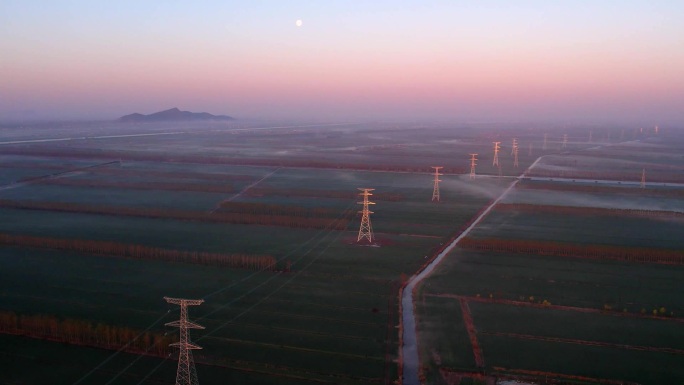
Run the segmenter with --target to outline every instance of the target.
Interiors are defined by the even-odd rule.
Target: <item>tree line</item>
[[[301,217],[285,215],[281,215],[217,212],[212,213],[197,211],[162,208],[153,208],[93,205],[63,202],[16,201],[10,200],[0,200],[0,207],[18,209],[52,211],[89,214],[123,216],[194,221],[240,224],[250,224],[270,226],[278,226],[296,228],[309,228],[322,229],[345,230],[351,218],[347,213],[344,217],[333,220],[329,218]]]
[[[221,210],[219,213],[227,212],[232,213],[267,215],[292,216],[297,217],[316,217],[333,218],[340,215],[340,210],[318,207],[305,207],[290,205],[286,206],[282,205],[247,202],[240,202],[222,201],[219,206]]]
[[[304,189],[279,189],[263,187],[255,187],[248,189],[245,193],[245,195],[254,197],[267,196],[288,196],[305,197],[328,198],[348,200],[359,199],[358,191],[344,191],[326,190]],[[376,192],[374,191],[370,201],[386,201],[395,202],[403,200],[403,196],[401,194]]]
[[[74,179],[59,178],[55,179],[42,179],[35,182],[41,184],[83,187],[98,188],[115,188],[124,189],[147,190],[187,191],[196,192],[224,193],[228,194],[234,192],[234,188],[230,185],[224,184],[189,183],[171,182],[146,182],[142,181],[136,182],[110,181],[90,179],[86,180],[80,179]]]
[[[552,205],[542,205],[518,203],[498,203],[495,208],[496,210],[509,211],[518,211],[540,213],[546,213],[566,215],[612,216],[623,217],[680,217],[684,218],[684,213],[678,212],[658,210],[634,209],[603,208],[593,207],[568,206]]]
[[[650,196],[677,197],[684,197],[684,190],[680,189],[658,189],[648,188],[644,189],[632,187],[609,186],[603,185],[574,184],[566,183],[560,184],[551,182],[535,181],[526,181],[524,180],[516,185],[516,189],[524,189],[547,190],[569,192],[605,193],[613,194],[618,193],[628,195],[642,195],[646,194]]]
[[[143,259],[188,263],[241,269],[275,271],[280,268],[275,257],[268,255],[252,255],[240,253],[233,253],[229,254],[167,249],[134,244],[126,244],[108,241],[73,239],[62,239],[22,235],[0,234],[0,244],[4,245],[46,249],[70,251],[88,254]],[[280,270],[289,270],[289,266],[286,262]]]
[[[61,319],[51,315],[18,315],[11,311],[0,311],[0,333],[17,335],[78,345],[110,349],[122,349],[128,352],[149,354],[161,356],[166,356],[172,351],[168,344],[175,342],[172,337],[163,334],[148,331],[144,332],[126,327],[116,326],[75,319]]]
[[[365,171],[406,172],[424,172],[426,168],[405,164],[382,164],[354,163],[342,163],[332,159],[328,160],[298,159],[293,158],[285,159],[274,159],[264,158],[260,159],[227,157],[223,156],[211,156],[188,154],[162,154],[143,151],[126,151],[83,148],[71,148],[67,150],[56,148],[49,149],[45,148],[23,148],[19,149],[7,148],[2,151],[7,154],[31,155],[55,157],[99,159],[118,159],[136,161],[170,162],[207,164],[246,165],[250,166],[337,169]],[[444,168],[443,172],[453,174],[462,174],[467,171],[465,167],[455,166]]]
[[[678,265],[684,265],[684,250],[677,250],[642,248],[637,248],[622,246],[574,244],[559,242],[528,240],[521,240],[465,237],[459,242],[459,246],[466,249],[499,252],[522,253],[537,255],[567,257],[582,258],[602,260],[615,260],[633,262]]]
[[[556,178],[609,180],[620,181],[633,181],[637,182],[641,180],[642,174],[642,170],[640,169],[629,172],[605,172],[577,170],[552,170],[536,168],[528,172],[528,176],[535,177],[545,177]],[[658,173],[647,173],[647,181],[654,182],[683,182],[684,178],[675,171],[670,171],[666,174]]]

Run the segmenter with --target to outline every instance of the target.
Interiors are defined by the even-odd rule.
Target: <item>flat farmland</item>
[[[4,237],[0,252],[0,309],[7,346],[22,345],[2,352],[16,368],[11,381],[40,385],[48,380],[37,372],[42,361],[57,369],[64,383],[101,384],[108,378],[114,383],[165,383],[173,380],[177,353],[152,344],[115,354],[118,348],[108,344],[114,331],[133,337],[144,331],[158,337],[177,338],[177,331],[163,325],[178,318],[178,307],[164,303],[162,296],[206,299],[204,304],[190,309],[190,317],[207,328],[192,332],[193,340],[205,349],[194,353],[202,383],[298,383],[368,384],[393,382],[398,376],[398,293],[404,279],[419,269],[432,254],[506,186],[502,180],[482,178],[472,181],[455,174],[442,176],[442,203],[431,202],[432,178],[429,167],[418,167],[419,172],[393,172],[295,167],[277,164],[268,148],[288,138],[287,146],[311,153],[305,146],[291,144],[304,136],[314,144],[324,139],[308,132],[269,137],[269,132],[228,135],[203,133],[187,143],[179,137],[90,139],[6,147],[6,189],[0,191],[0,233]],[[372,220],[376,236],[375,245],[358,245],[356,239],[359,223],[358,187],[375,188]],[[192,257],[194,252],[243,257],[242,267],[216,266]],[[372,158],[377,166],[399,165],[393,157],[370,152],[353,159],[362,163]],[[427,153],[444,145],[436,142],[426,147],[425,163],[435,161]],[[263,268],[253,262],[270,257],[274,263]],[[67,360],[80,360],[83,355],[90,357],[80,366],[66,364]],[[333,165],[347,155],[335,154],[326,161]],[[265,164],[223,164],[233,156],[241,162]],[[258,139],[256,143],[234,141],[234,137]],[[17,185],[25,175],[36,178]],[[100,335],[84,340],[86,331]],[[60,354],[47,362],[44,354]],[[165,261],[167,255],[181,255]]]
[[[645,384],[678,383],[684,379],[681,362],[684,358],[682,282],[684,246],[680,235],[684,230],[681,199],[677,188],[575,187],[564,189],[569,183],[522,181],[447,257],[418,289],[417,307],[422,373],[430,383],[462,383],[463,379],[482,380],[487,377],[537,381],[553,380],[562,383],[638,383]],[[657,252],[672,255],[667,261],[654,259]],[[627,256],[643,253],[642,263]]]

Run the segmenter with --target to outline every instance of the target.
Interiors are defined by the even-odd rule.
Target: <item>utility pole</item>
[[[371,191],[375,190],[371,188],[358,188],[358,190],[363,191],[359,195],[363,196],[363,202],[356,202],[363,205],[363,209],[359,212],[362,216],[360,227],[357,239],[357,243],[363,239],[367,239],[369,243],[372,243],[372,238],[373,238],[371,225],[370,216],[373,212],[369,210],[369,205],[376,203],[369,201],[369,197],[373,195]]]
[[[431,167],[435,169],[434,178],[434,184],[432,197],[432,201],[435,201],[435,199],[438,203],[440,201],[440,197],[439,182],[441,181],[439,178],[440,175],[444,175],[439,173],[439,170],[443,168],[443,166],[433,166]]]
[[[198,300],[177,298],[163,297],[169,303],[180,305],[180,320],[167,323],[167,326],[179,327],[180,333],[180,338],[178,343],[169,344],[172,346],[178,346],[180,350],[178,364],[176,379],[176,385],[199,385],[197,374],[191,350],[203,349],[199,346],[191,343],[188,331],[188,329],[204,329],[204,327],[188,320],[188,306],[196,306],[202,304],[204,300]]]

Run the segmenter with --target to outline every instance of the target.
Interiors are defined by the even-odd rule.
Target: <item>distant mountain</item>
[[[235,120],[232,117],[223,115],[213,115],[205,112],[197,113],[186,111],[181,111],[177,108],[171,108],[171,109],[147,115],[144,115],[139,113],[135,113],[123,116],[118,119],[119,122],[150,122],[173,121],[205,121],[216,120],[220,121]]]

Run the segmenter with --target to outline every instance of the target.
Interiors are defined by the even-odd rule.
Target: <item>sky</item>
[[[486,0],[414,1],[265,1],[61,1],[1,0],[0,5],[0,120],[35,119],[113,119],[132,112],[150,113],[174,107],[250,119],[321,119],[333,121],[376,119],[382,120],[513,121],[684,123],[684,1],[571,0],[565,1]]]

